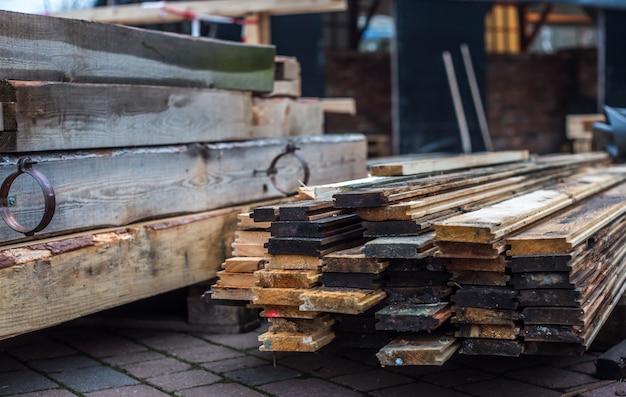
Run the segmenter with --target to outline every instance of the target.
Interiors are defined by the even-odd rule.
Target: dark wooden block
[[[424,304],[393,304],[377,312],[375,316],[379,321],[376,325],[376,329],[404,332],[431,331],[437,329],[450,318],[451,314],[450,304],[446,303]]]
[[[507,288],[497,287],[486,287],[468,286],[457,290],[450,299],[459,306],[485,308],[504,309],[517,309],[518,304],[516,291]]]
[[[353,230],[362,227],[359,217],[353,214],[343,214],[310,221],[275,221],[271,223],[270,231],[272,236],[281,237],[325,237]]]
[[[331,287],[337,287],[358,288],[375,290],[383,287],[384,283],[383,274],[355,273],[336,273],[324,272],[321,277],[321,281],[324,286]]]
[[[524,345],[518,340],[479,339],[475,338],[470,338],[464,340],[459,351],[460,354],[469,355],[481,355],[517,357],[523,352]]]
[[[581,290],[577,289],[538,289],[534,290],[519,290],[519,302],[521,307],[544,306],[571,307],[579,307],[582,302]]]
[[[411,220],[402,221],[401,219],[397,221],[364,221],[363,224],[366,229],[365,236],[370,237],[379,237],[402,236],[413,236],[423,232],[421,225]]]
[[[581,308],[558,307],[530,307],[523,309],[522,315],[524,323],[528,324],[543,325],[541,324],[562,325],[584,325],[582,318],[584,312]]]
[[[453,288],[446,286],[427,286],[425,287],[390,287],[384,288],[388,295],[388,302],[393,303],[393,302],[402,303],[436,303],[444,300],[454,292]]]

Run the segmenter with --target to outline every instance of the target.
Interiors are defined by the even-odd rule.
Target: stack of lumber
[[[510,257],[511,285],[518,293],[522,324],[522,334],[526,354],[548,354],[552,352],[579,354],[587,349],[626,289],[626,250],[623,245],[626,240],[626,184],[622,183],[617,186],[593,197],[525,231],[507,239]]]
[[[268,243],[268,248],[286,250],[269,256],[268,266],[272,266],[272,258],[287,255],[293,270],[305,275],[305,263],[320,276],[322,285],[291,293],[295,290],[275,291],[274,301],[292,301],[301,313],[332,313],[337,344],[379,348],[378,358],[382,365],[441,365],[455,353],[517,356],[521,354],[578,354],[588,347],[623,292],[625,279],[623,243],[626,229],[623,199],[626,177],[626,167],[610,166],[606,152],[528,158],[526,153],[510,152],[472,155],[375,165],[370,169],[375,176],[346,182],[301,188],[299,198],[309,198],[289,204],[290,210],[307,211],[316,202],[327,210],[359,215],[365,228],[363,245],[346,250],[330,252],[304,245],[297,239],[283,245]],[[357,305],[353,291],[375,291]],[[277,223],[279,209],[271,211]],[[326,314],[322,323],[329,324]]]
[[[366,142],[360,135],[324,136],[320,101],[303,101],[296,98],[264,98],[259,95],[274,92],[275,52],[272,46],[248,45],[89,22],[0,11],[0,50],[3,54],[0,66],[0,146],[4,155],[0,170],[4,178],[16,172],[19,161],[27,156],[36,163],[32,167],[47,178],[54,191],[56,206],[51,222],[41,231],[24,235],[0,223],[1,286],[6,293],[1,303],[0,339],[50,326],[129,302],[213,279],[230,252],[224,237],[235,231],[238,213],[248,212],[260,203],[285,197],[273,184],[274,179],[297,186],[302,178],[302,165],[288,162],[293,156],[284,154],[288,146],[299,148],[297,154],[308,163],[311,184],[331,183],[365,176]],[[21,175],[12,185],[2,209],[11,212],[17,222],[32,229],[41,220],[44,206],[40,186],[28,175]],[[255,231],[242,230],[237,242],[239,253],[249,244]],[[234,284],[237,264],[228,263],[223,270]],[[273,159],[282,155],[279,162],[269,171]]]
[[[566,116],[566,137],[572,141],[572,153],[581,153],[593,151],[594,142],[593,125],[596,122],[606,122],[606,117],[602,114],[572,114]]]

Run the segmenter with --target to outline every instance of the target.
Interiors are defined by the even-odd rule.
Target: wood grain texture
[[[50,224],[42,234],[47,234],[128,224],[140,220],[208,210],[283,196],[274,187],[266,174],[255,170],[266,169],[272,158],[284,151],[285,141],[268,139],[233,143],[108,150],[93,152],[57,152],[30,156],[39,163],[33,167],[46,176],[54,188],[56,197],[56,212]],[[311,171],[311,183],[360,177],[365,173],[365,141],[361,135],[300,138],[295,141],[301,149],[299,153],[308,160]],[[42,193],[29,176],[19,176],[9,194],[17,199],[11,210],[22,225],[36,225],[43,214]],[[301,171],[298,164],[278,164],[278,177],[282,183],[299,184]],[[7,175],[16,171],[18,156],[5,156],[0,163],[1,173]],[[0,228],[0,240],[5,243],[22,237],[8,228]]]
[[[0,307],[3,314],[0,319],[0,340],[24,333],[52,326],[96,312],[214,278],[225,255],[224,232],[235,229],[237,213],[243,211],[243,207],[233,208],[133,225],[125,228],[94,231],[88,233],[11,246],[1,251],[1,255],[14,258],[14,265],[0,269],[0,285],[3,292]]]
[[[420,334],[408,334],[400,336],[379,350],[376,355],[381,365],[397,366],[412,365],[434,365],[441,366],[455,353],[460,346],[460,342],[453,337],[433,334],[432,335]]]
[[[3,61],[0,65],[0,75],[5,79],[105,83],[124,83],[177,86],[204,87],[250,91],[269,92],[273,90],[274,61],[274,48],[270,46],[257,46],[140,29],[44,16],[8,12],[2,11],[0,15],[0,47],[3,53]]]

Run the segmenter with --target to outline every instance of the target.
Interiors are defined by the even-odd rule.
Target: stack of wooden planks
[[[441,365],[457,351],[469,355],[579,354],[588,348],[626,288],[625,221],[626,167],[609,164],[607,153],[530,157],[522,152],[471,155],[401,162],[396,164],[378,164],[370,169],[374,176],[347,182],[301,188],[298,200],[288,206],[291,211],[307,211],[316,203],[339,216],[347,213],[363,221],[365,243],[347,250],[327,252],[295,240],[280,246],[290,256],[283,264],[302,274],[313,268],[323,284],[299,291],[276,291],[275,301],[293,299],[300,312],[332,313],[336,344],[379,348],[377,356],[382,365]],[[371,293],[358,306],[352,293],[358,290]],[[300,264],[315,257],[307,270]],[[268,267],[272,267],[272,258],[283,254],[269,255]]]
[[[294,160],[293,147],[309,168],[310,184],[330,183],[366,176],[366,142],[362,135],[323,136],[323,110],[318,100],[304,100],[289,94],[269,98],[263,95],[275,92],[275,63],[282,64],[282,80],[298,83],[296,59],[276,59],[274,47],[222,41],[52,17],[0,12],[0,132],[0,147],[4,155],[0,168],[3,179],[16,172],[27,156],[35,164],[31,167],[45,176],[55,192],[55,212],[50,223],[40,232],[23,234],[0,223],[0,247],[2,258],[0,285],[6,293],[0,304],[4,316],[0,323],[0,339],[49,326],[146,297],[214,279],[221,263],[227,263],[222,271],[226,285],[249,284],[253,277],[240,270],[254,265],[224,259],[231,254],[226,239],[236,228],[237,214],[250,211],[260,203],[285,197],[273,183],[295,187],[303,180],[303,163]],[[19,175],[2,204],[20,224],[33,229],[41,219],[44,207],[40,185],[28,175]],[[242,229],[234,245],[240,255],[258,235],[240,220]]]

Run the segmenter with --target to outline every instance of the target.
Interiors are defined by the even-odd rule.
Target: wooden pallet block
[[[436,303],[446,300],[447,297],[451,296],[454,290],[450,287],[446,286],[428,286],[424,287],[386,287],[385,291],[388,295],[388,302],[421,304]]]
[[[385,284],[384,274],[360,273],[344,273],[323,272],[321,276],[321,282],[324,287],[328,287],[353,288],[375,290],[383,288]]]
[[[400,336],[379,350],[376,355],[381,365],[386,366],[429,365],[434,365],[441,366],[457,351],[460,346],[460,342],[453,337],[442,335],[428,334],[409,334]]]
[[[317,289],[304,290],[299,297],[303,302],[300,306],[300,310],[307,311],[315,311],[335,313],[354,314],[359,314],[364,312],[382,301],[386,297],[386,293],[381,290],[374,291],[344,288],[315,288]]]

